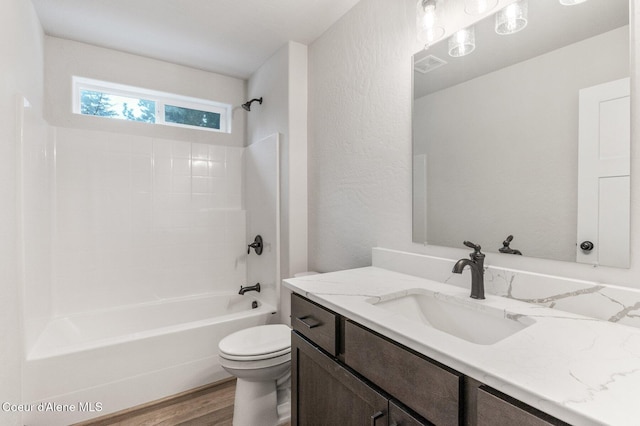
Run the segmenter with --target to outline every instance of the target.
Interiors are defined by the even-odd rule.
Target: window
[[[73,112],[79,114],[105,117],[109,118],[191,128],[197,128],[214,131],[230,133],[231,125],[231,105],[202,99],[194,98],[118,84],[78,77],[73,77]]]

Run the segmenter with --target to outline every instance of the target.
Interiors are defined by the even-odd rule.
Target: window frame
[[[146,123],[151,124],[227,133],[231,133],[231,118],[232,106],[224,103],[198,98],[185,96],[132,86],[76,76],[72,76],[72,113],[86,116],[92,116],[81,112],[81,99],[83,91],[94,91],[114,95],[147,100],[155,102],[155,123]],[[220,129],[165,121],[165,105],[186,108],[220,114]],[[124,121],[132,121],[125,118]]]

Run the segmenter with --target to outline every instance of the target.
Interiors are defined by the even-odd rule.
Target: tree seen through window
[[[115,95],[97,91],[83,90],[81,94],[81,114],[115,118],[141,122],[155,123],[156,106],[154,101]]]

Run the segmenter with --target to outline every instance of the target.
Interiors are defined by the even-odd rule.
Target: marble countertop
[[[361,268],[284,280],[285,287],[398,342],[490,386],[573,425],[640,425],[640,329],[497,296],[487,295],[485,301],[468,298],[470,290],[376,267]],[[375,306],[375,302],[386,299],[390,294],[399,295],[414,289],[436,293],[435,297],[464,304],[472,309],[488,311],[501,310],[505,315],[529,326],[493,344],[476,344],[431,327],[414,322],[402,315]]]

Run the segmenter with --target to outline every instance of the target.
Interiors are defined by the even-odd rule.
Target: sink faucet
[[[464,245],[475,250],[469,255],[470,259],[461,259],[457,261],[453,268],[452,272],[455,273],[461,274],[465,266],[469,265],[472,274],[471,291],[470,297],[476,299],[485,299],[484,294],[484,261],[485,255],[481,251],[481,246],[468,241],[464,241]]]

